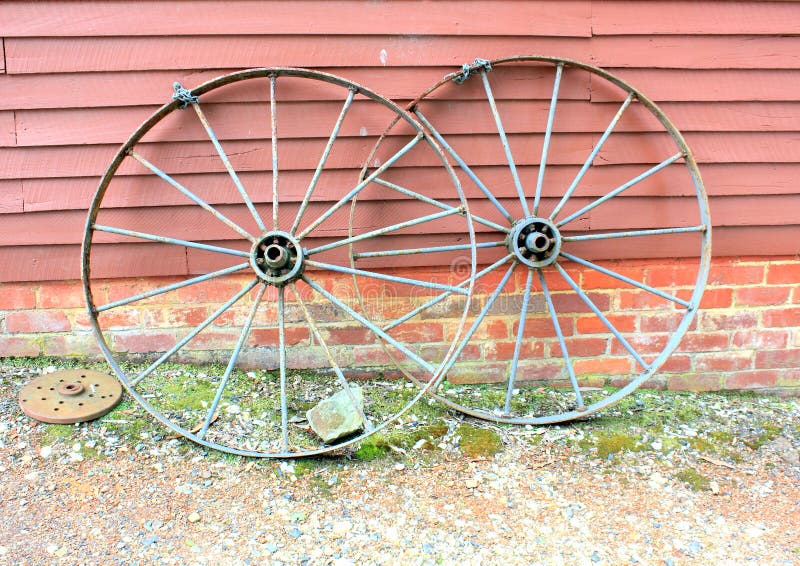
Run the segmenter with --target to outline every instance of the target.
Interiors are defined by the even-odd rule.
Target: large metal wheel
[[[91,323],[103,353],[130,395],[157,419],[178,434],[207,447],[239,455],[282,458],[318,454],[350,445],[377,431],[410,408],[441,373],[452,356],[466,317],[474,272],[452,279],[435,270],[397,272],[391,268],[415,265],[378,259],[365,268],[352,268],[352,254],[374,254],[390,245],[390,255],[414,255],[420,232],[437,235],[437,262],[475,253],[472,224],[457,178],[438,147],[407,112],[366,88],[332,75],[303,69],[263,68],[228,74],[189,90],[175,84],[175,95],[136,130],[118,151],[101,181],[88,215],[83,246],[83,282]],[[427,295],[444,291],[459,296],[460,323],[443,330],[432,350],[419,344],[419,329],[400,321],[387,329],[384,321],[402,317],[406,310],[424,314]],[[419,200],[408,207],[406,196],[375,182],[383,175],[421,159],[430,166],[439,197],[448,199],[445,208]],[[306,423],[306,410],[335,396],[343,407],[329,419],[354,418],[356,431],[335,439],[322,437]],[[413,384],[368,371],[382,353],[378,340],[388,344],[414,376]],[[169,278],[153,285],[146,279],[123,294],[105,278],[142,267],[143,275],[158,275],[161,264]],[[362,158],[373,147],[390,119],[397,127],[384,139],[385,153],[371,154],[371,174],[358,178]],[[198,361],[219,362],[197,374],[171,362]],[[145,330],[163,330],[151,343],[136,348],[136,338]],[[363,214],[348,220],[350,205],[358,196]],[[121,320],[137,319],[140,329],[120,330]],[[182,275],[174,276],[176,256],[185,263]],[[361,292],[359,301],[348,282],[350,274]],[[171,304],[172,308],[148,309],[148,304]]]
[[[470,200],[479,249],[472,317],[455,356],[431,392],[446,405],[482,419],[519,424],[545,424],[585,417],[624,398],[654,374],[676,348],[692,322],[705,286],[710,260],[710,224],[707,198],[695,159],[680,132],[651,100],[627,83],[602,69],[567,59],[538,56],[520,56],[488,61],[479,59],[433,85],[407,107],[447,152]],[[646,281],[644,264],[634,260],[664,258],[675,276]],[[607,390],[596,374],[608,373],[610,367],[619,389]],[[639,317],[618,314],[617,309],[641,309]]]

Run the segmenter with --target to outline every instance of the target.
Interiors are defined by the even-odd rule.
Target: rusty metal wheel
[[[521,56],[488,61],[480,59],[441,79],[407,107],[441,145],[456,168],[471,205],[478,251],[474,306],[469,327],[432,393],[447,406],[483,419],[516,424],[546,424],[588,416],[624,398],[654,374],[676,348],[694,319],[705,286],[710,260],[710,222],[707,198],[695,159],[680,132],[651,100],[633,87],[605,70],[567,59],[541,56]],[[642,259],[678,257],[684,260],[663,267],[674,275],[648,281]],[[595,375],[609,372],[617,374],[618,390],[606,389]],[[637,310],[638,316],[621,316],[617,309]]]
[[[402,264],[393,256],[414,256],[421,232],[437,235],[436,261],[448,265],[452,257],[474,256],[474,233],[460,185],[445,157],[416,120],[390,101],[355,83],[326,73],[292,68],[259,68],[225,75],[188,90],[176,84],[174,98],[149,117],[120,148],[102,179],[90,209],[83,244],[83,282],[90,319],[101,350],[130,395],[152,415],[175,432],[203,446],[245,456],[285,458],[324,453],[356,443],[408,410],[439,376],[452,355],[468,309],[473,272],[451,280],[430,268],[415,275],[413,261]],[[418,343],[419,329],[401,321],[388,329],[376,318],[401,317],[408,310],[425,315],[427,296],[443,291],[460,296],[458,323],[445,329],[433,348]],[[438,198],[447,198],[446,209],[418,199],[409,207],[405,195],[376,182],[394,170],[422,161],[431,169],[417,190],[424,194],[433,178]],[[390,344],[395,355],[413,369],[414,382],[384,379],[369,369],[380,361],[378,340]],[[385,153],[371,153],[371,174],[359,179],[362,161],[391,119],[398,126],[384,141]],[[169,276],[160,282],[136,281],[123,293],[110,280],[116,273]],[[359,197],[364,214],[348,219],[349,205]],[[369,265],[353,268],[352,255],[375,257]],[[215,363],[197,372],[179,363],[199,361]],[[362,292],[359,301],[347,282],[351,275]],[[335,428],[337,418],[351,421],[345,429]]]

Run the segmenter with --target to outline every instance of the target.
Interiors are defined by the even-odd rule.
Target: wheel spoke
[[[529,268],[528,271],[520,314],[519,323],[512,360],[511,368],[508,381],[504,407],[504,411],[507,415],[510,411],[511,399],[513,392],[522,342],[524,335],[524,331],[533,280],[533,270]]]
[[[278,180],[279,178],[277,136],[277,104],[275,95],[276,79],[275,75],[270,75],[270,107],[271,129],[272,176],[272,206],[273,230],[279,230],[278,211],[279,202],[278,195]]]
[[[549,148],[558,97],[559,89],[564,65],[560,62],[556,68],[555,78],[544,139],[535,192],[533,207],[533,214],[537,215],[542,192],[542,188]]]
[[[220,211],[200,198],[172,177],[157,167],[133,150],[130,150],[128,154],[130,156],[183,194],[188,198],[209,212],[222,222],[247,239],[254,242],[255,238],[251,234],[221,213]]]
[[[387,342],[399,350],[405,355],[417,363],[424,369],[432,373],[436,370],[434,367],[402,344],[390,336],[383,330],[372,323],[341,301],[305,275],[301,279],[320,294],[329,300],[333,305],[370,330]]]
[[[285,453],[289,447],[288,436],[288,418],[286,371],[285,331],[285,287],[280,287],[278,299],[279,347],[280,394],[281,412],[282,449]]]
[[[579,287],[574,281],[559,264],[555,261],[554,266],[569,285],[580,297],[584,302],[622,344],[640,365],[644,370],[648,370],[648,365],[607,318],[598,308],[594,303]]]
[[[94,308],[94,312],[99,313],[114,308],[125,305],[154,296],[179,289],[193,284],[202,282],[243,270],[251,265],[248,263],[243,263],[238,265],[227,268],[180,282],[155,289],[117,301]]]
[[[466,333],[442,372],[439,377],[435,386],[437,386],[456,362],[460,354],[466,346],[478,328],[500,294],[519,263],[514,260],[491,295]]]
[[[507,161],[523,210],[525,216],[529,216],[530,212],[518,174],[511,150],[496,104],[487,75],[486,70],[481,70],[480,74],[489,104],[494,117],[503,148],[505,152]]]
[[[357,242],[427,222],[436,220],[457,214],[465,214],[464,209],[460,207],[426,216],[374,230],[357,236],[353,236],[311,249],[304,252],[306,256],[310,256],[314,254]]]
[[[541,269],[538,269],[539,278],[554,328],[565,363],[572,387],[575,393],[578,410],[584,409],[584,404],[572,363],[568,351],[564,337],[559,323],[557,314],[545,278]]]
[[[375,183],[386,187],[421,201],[446,210],[454,210],[458,208],[433,199],[425,196],[406,188],[379,178],[375,178]],[[496,230],[506,233],[510,232],[509,228],[503,226],[475,215],[471,214],[473,221],[479,223]]]
[[[205,244],[163,236],[95,224],[93,224],[92,229],[103,232],[126,236],[164,243],[178,245],[198,249],[243,257],[251,257],[249,252]]]
[[[430,300],[388,324],[383,327],[383,330],[389,330],[401,324],[414,317],[421,312],[440,302],[450,296],[453,292],[447,291]],[[477,273],[475,273],[474,280],[476,281],[485,275],[509,261],[513,256],[509,254]],[[463,288],[468,285],[470,280],[468,279],[456,285]]]
[[[190,341],[240,299],[245,295],[260,281],[256,278],[227,301],[189,333],[148,367],[140,373],[131,382],[131,386],[135,386],[167,360],[170,357]]]
[[[549,219],[554,220],[575,190],[585,174],[591,166],[594,160],[623,114],[635,97],[632,92],[622,104],[582,166],[578,173],[551,214]]]
[[[375,178],[379,176],[416,145],[423,138],[423,133],[420,132],[407,144],[397,152],[365,179],[362,181],[347,194],[334,204],[324,213],[297,235],[297,239],[301,240],[305,237],[313,230],[349,201],[371,183]]]
[[[264,293],[266,286],[262,284],[258,291],[257,295],[250,310],[248,317],[243,327],[238,340],[229,361],[216,393],[201,429],[197,434],[198,438],[203,438],[214,420],[214,416],[221,400],[223,394],[239,356],[242,348],[249,336],[251,327]]]
[[[306,260],[306,265],[341,273],[356,275],[399,283],[434,289],[447,290],[447,291],[467,295],[468,291],[462,287],[431,282],[401,277],[385,274],[340,266],[311,260]]]
[[[641,282],[632,279],[604,267],[562,251],[560,255],[571,261],[575,262],[595,270],[608,276],[624,282],[658,296],[667,300],[681,305],[687,308],[692,308],[691,303],[674,296]]]
[[[290,231],[291,233],[295,233],[299,225],[313,193],[315,189],[328,158],[333,145],[339,133],[342,124],[347,112],[351,105],[356,93],[355,89],[350,89],[341,111],[332,131],[310,183],[307,189]]]
[[[444,138],[423,115],[419,110],[415,110],[414,113],[446,151],[456,162],[459,166],[475,184],[487,198],[511,224],[514,220],[510,213],[504,208],[492,193],[467,164],[455,151],[447,142]]]
[[[198,102],[192,102],[192,106],[206,131],[209,138],[219,155],[221,160],[247,207],[251,213],[259,228],[263,232],[267,230],[260,216],[256,210],[252,202],[231,163],[209,123]]]
[[[317,341],[323,349],[336,375],[340,385],[347,395],[353,407],[361,418],[366,430],[373,430],[374,426],[363,411],[363,407],[359,404],[352,391],[348,382],[335,359],[317,326],[315,320],[307,308],[300,294],[296,289],[296,285],[292,283],[291,288],[300,305],[309,326]]]
[[[650,176],[654,174],[685,156],[681,151],[674,155],[620,186],[602,197],[597,199],[571,215],[559,221],[556,225],[558,227],[568,223],[616,196]]]
[[[697,225],[697,226],[641,230],[617,232],[609,232],[593,234],[587,234],[575,236],[568,236],[562,237],[562,241],[581,241],[598,240],[645,236],[662,235],[667,235],[681,233],[704,232],[708,229],[706,225]]]
[[[462,244],[458,245],[441,246],[396,250],[389,250],[369,252],[353,253],[353,258],[358,259],[380,257],[399,256],[424,253],[432,253],[453,251],[466,250],[473,248],[471,244]],[[475,248],[480,249],[504,246],[505,241],[498,241],[485,243],[475,244]]]

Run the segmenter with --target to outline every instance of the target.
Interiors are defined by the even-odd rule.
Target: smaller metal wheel
[[[357,84],[329,74],[300,69],[264,68],[228,74],[189,90],[176,84],[174,99],[155,112],[122,146],[103,177],[89,212],[84,238],[83,281],[91,322],[102,351],[131,396],[169,429],[203,446],[245,456],[292,458],[342,449],[383,428],[414,404],[450,360],[468,308],[473,272],[451,280],[447,270],[431,266],[417,274],[407,259],[420,245],[419,231],[437,234],[436,260],[449,266],[451,254],[474,256],[474,233],[458,180],[441,152],[412,117],[391,102]],[[441,330],[431,343],[410,318],[429,315],[428,295],[445,291],[460,298],[455,324]],[[387,188],[381,181],[422,159],[431,169],[415,190],[425,194],[432,174],[436,193],[408,207],[405,195]],[[411,383],[373,370],[385,362],[381,340],[415,375]],[[372,154],[368,176],[359,178],[363,156],[375,144],[388,120],[397,124],[382,153]],[[113,276],[147,277],[119,287]],[[362,214],[348,216],[357,196]],[[206,363],[198,372],[182,363]],[[355,255],[366,260],[353,268]],[[351,276],[361,296],[349,285]]]

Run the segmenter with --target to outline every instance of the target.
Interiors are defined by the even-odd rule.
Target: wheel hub
[[[515,222],[507,239],[507,245],[509,252],[515,255],[516,259],[522,263],[531,267],[542,267],[553,263],[558,256],[561,244],[561,238],[558,230],[550,219],[535,217],[528,217]]]
[[[251,249],[250,263],[259,278],[276,287],[282,287],[300,278],[304,267],[302,249],[297,240],[287,232],[279,231],[273,231],[264,234],[256,242]]]

